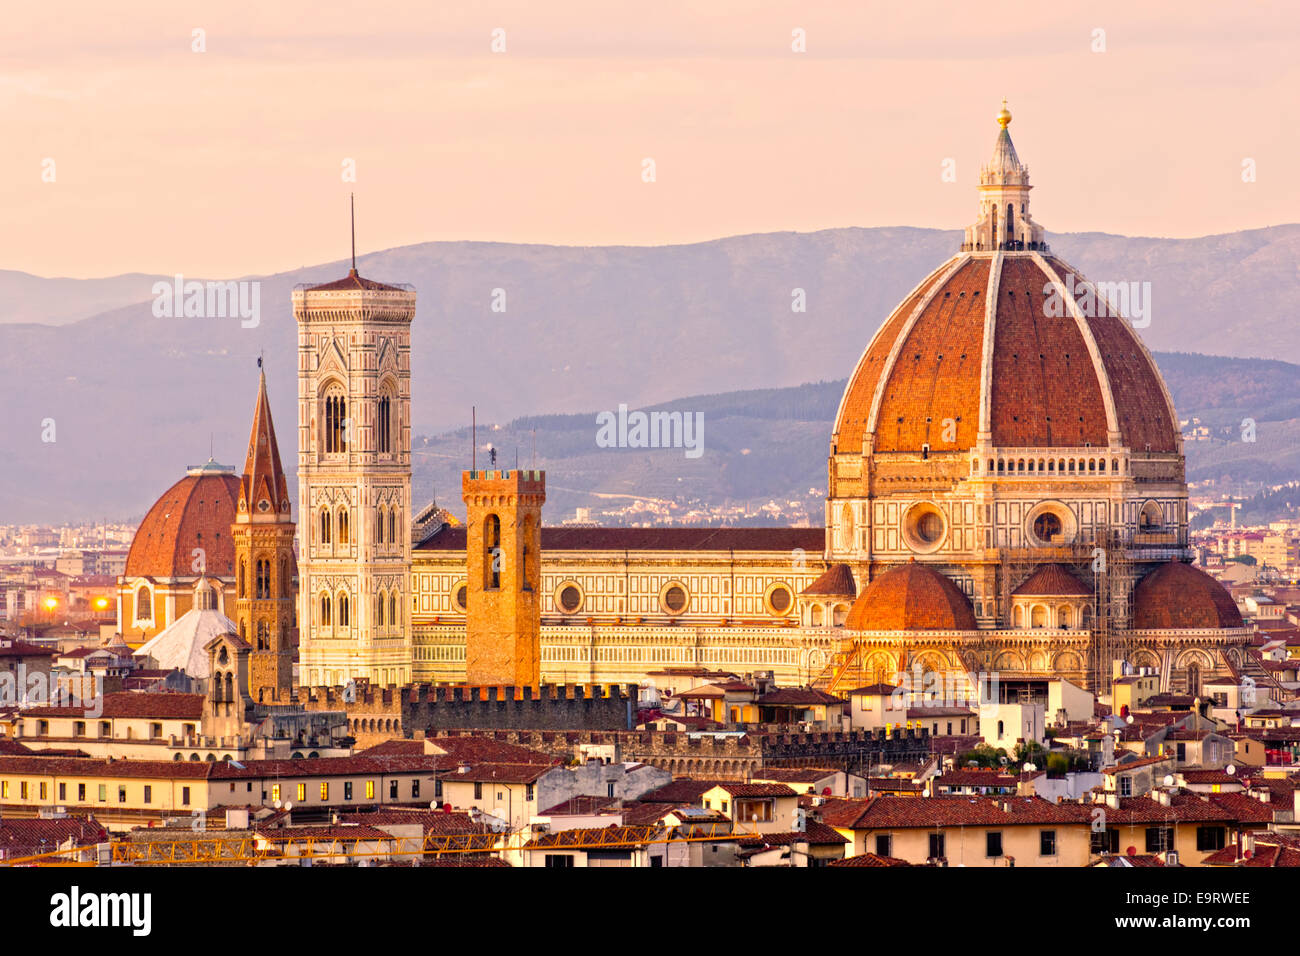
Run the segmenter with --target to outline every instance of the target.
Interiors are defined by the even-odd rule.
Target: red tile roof
[[[1133,592],[1133,629],[1214,629],[1243,627],[1243,620],[1235,602],[1223,585],[1201,570],[1179,561],[1170,561],[1151,572],[1139,581]]]
[[[1061,564],[1051,563],[1042,565],[1013,591],[1013,595],[1048,596],[1083,596],[1092,594],[1092,589],[1084,585],[1075,575],[1072,570]]]
[[[741,783],[728,781],[717,784],[734,798],[797,797],[796,792],[787,785],[782,783]]]
[[[866,853],[831,862],[827,865],[834,867],[859,867],[912,866],[913,864],[898,858],[883,856],[871,853]]]
[[[934,569],[913,561],[887,570],[872,580],[855,601],[844,625],[845,629],[879,631],[948,630],[975,630],[977,626],[970,601],[952,581]]]
[[[856,585],[851,570],[847,564],[837,563],[832,565],[825,571],[811,584],[802,591],[802,595],[813,596],[835,596],[856,597],[857,592]]]
[[[1005,796],[1000,798],[976,796],[939,796],[923,798],[881,794],[873,797],[829,800],[820,808],[821,820],[831,826],[852,829],[895,829],[974,825],[991,826],[1088,823],[1088,808],[1075,804],[1054,804],[1037,797]]]
[[[345,277],[337,280],[308,287],[306,291],[313,292],[342,291],[405,291],[399,286],[385,284],[360,276],[355,269],[351,269]]]
[[[740,527],[713,528],[679,527],[642,528],[624,527],[578,528],[574,527],[542,526],[542,548],[546,551],[756,551],[789,553],[798,548],[810,553],[821,553],[825,543],[824,528]],[[444,526],[419,544],[417,550],[465,550],[466,527]]]
[[[107,830],[92,816],[71,815],[59,818],[6,818],[0,821],[0,856],[6,859],[35,855],[57,849],[70,841],[74,847],[91,846],[108,840]]]
[[[99,716],[104,719],[119,718],[147,718],[200,720],[203,712],[203,695],[196,694],[130,692],[117,692],[104,695],[102,699],[102,711]],[[83,707],[62,707],[56,706],[34,707],[23,712],[24,716],[41,718],[50,717],[79,717],[94,716],[92,712],[98,709],[96,703]]]

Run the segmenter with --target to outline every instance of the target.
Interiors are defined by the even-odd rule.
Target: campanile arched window
[[[499,516],[490,513],[486,518],[484,524],[483,540],[485,577],[484,586],[490,589],[496,589],[500,587],[500,575],[502,556],[500,545],[501,537],[501,528]]]
[[[319,518],[319,543],[323,545],[329,545],[332,539],[331,530],[332,525],[330,513],[328,509],[322,509]]]
[[[347,401],[341,387],[334,385],[327,390],[323,401],[322,414],[323,425],[322,432],[324,451],[329,454],[342,453],[347,450],[348,427],[347,414]]]
[[[341,508],[338,513],[338,540],[340,545],[348,545],[350,542],[349,529],[349,515],[346,508]]]
[[[258,558],[255,565],[256,574],[255,595],[257,599],[269,599],[271,595],[271,566],[269,560]]]
[[[377,451],[382,454],[390,454],[392,450],[392,398],[386,394],[380,397],[377,404]]]

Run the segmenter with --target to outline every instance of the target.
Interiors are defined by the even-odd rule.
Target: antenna
[[[472,406],[472,471],[477,471],[476,464],[476,406]]]
[[[356,273],[355,232],[355,208],[354,193],[350,193],[351,227],[351,272],[354,276]]]

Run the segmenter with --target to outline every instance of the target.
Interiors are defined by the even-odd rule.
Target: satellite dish
[[[431,810],[435,810],[439,809],[439,804],[437,800],[433,800],[429,805]]]
[[[1035,772],[1037,768],[1036,765],[1031,762],[1028,762],[1023,765],[1023,770],[1026,772]]]
[[[1235,775],[1236,770],[1235,765],[1231,764],[1226,766],[1225,771],[1228,775]]]
[[[1126,721],[1129,725],[1130,724],[1134,723],[1134,718],[1132,714],[1131,714],[1127,716]]]
[[[278,811],[282,806],[282,801],[278,799],[274,801],[273,805]]]
[[[1173,775],[1167,774],[1163,779],[1164,785],[1168,787],[1173,785],[1175,781]]]

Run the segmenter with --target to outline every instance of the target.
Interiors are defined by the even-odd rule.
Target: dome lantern
[[[1029,211],[1029,195],[1030,187],[1028,167],[1020,161],[1008,131],[1012,117],[1004,97],[1002,109],[995,118],[1000,128],[991,160],[981,168],[979,180],[980,207],[979,218],[975,224],[967,228],[962,251],[1043,251],[1047,250],[1042,227],[1032,221]]]

